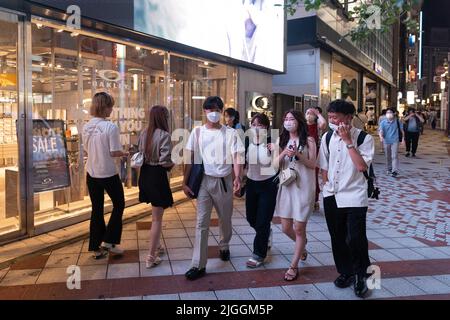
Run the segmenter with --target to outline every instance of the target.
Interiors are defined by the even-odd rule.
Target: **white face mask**
[[[284,127],[287,131],[292,132],[296,131],[297,127],[296,123],[293,121],[285,121],[284,123]]]
[[[386,116],[386,118],[390,120],[394,119],[394,115],[391,113],[387,113]]]
[[[338,131],[339,126],[334,124],[330,122],[329,125],[330,129],[334,131]]]
[[[215,123],[219,122],[221,117],[221,113],[219,112],[210,112],[207,114],[207,118],[210,122]]]

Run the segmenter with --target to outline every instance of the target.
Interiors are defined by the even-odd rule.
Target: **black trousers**
[[[417,150],[418,146],[419,139],[420,135],[420,132],[406,132],[405,142],[406,144],[406,152],[412,152],[412,154],[415,154]]]
[[[366,221],[367,207],[359,207],[337,208],[335,196],[324,198],[324,208],[327,225],[330,233],[332,246],[333,255],[337,270],[341,274],[352,275],[356,274],[363,276],[367,276],[367,268],[371,265],[368,252],[368,242],[366,234]]]
[[[106,178],[94,178],[87,174],[87,184],[92,205],[92,211],[90,223],[90,232],[89,251],[98,250],[102,241],[113,244],[119,244],[121,240],[122,228],[122,217],[125,206],[124,191],[119,175]],[[113,202],[113,209],[107,226],[105,225],[104,212],[104,194],[105,190]]]
[[[278,188],[277,183],[273,182],[273,177],[263,181],[256,181],[249,179],[247,180],[246,191],[246,217],[251,227],[255,229],[256,233],[253,245],[253,254],[261,258],[265,258],[267,254],[271,223],[274,213]]]

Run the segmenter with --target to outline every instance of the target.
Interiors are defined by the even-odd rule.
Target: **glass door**
[[[24,86],[20,82],[23,74],[23,63],[19,62],[23,56],[23,25],[17,15],[0,11],[0,243],[26,233],[26,220],[24,215],[26,199],[21,191],[24,187],[24,181],[20,175],[25,164],[25,158],[22,153],[24,135],[22,122],[17,115],[24,112],[23,94],[18,94],[24,90]]]

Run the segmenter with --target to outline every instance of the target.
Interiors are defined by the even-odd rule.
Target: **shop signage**
[[[442,77],[440,76],[434,76],[433,78],[433,82],[438,83],[440,83],[442,81]]]
[[[376,63],[374,63],[373,66],[373,68],[376,73],[381,75],[383,70],[381,66],[382,65],[380,65]]]
[[[68,161],[65,135],[64,134],[64,120],[57,120],[33,119],[33,186],[34,192],[40,192],[63,188],[70,186],[69,166]]]

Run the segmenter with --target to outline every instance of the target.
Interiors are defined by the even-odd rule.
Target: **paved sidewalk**
[[[245,219],[245,202],[236,198],[234,203],[233,224],[233,236],[231,242],[231,261],[225,263],[218,258],[218,222],[216,214],[212,220],[209,241],[209,257],[206,276],[195,281],[189,281],[184,278],[184,272],[190,267],[196,220],[195,201],[188,201],[166,211],[164,218],[163,241],[167,251],[160,266],[146,270],[144,261],[147,251],[151,216],[124,226],[122,246],[126,251],[123,257],[112,256],[102,260],[94,260],[87,251],[87,239],[17,263],[0,271],[0,299],[181,299],[246,300],[333,299],[356,299],[351,289],[336,289],[332,282],[337,275],[334,267],[329,236],[322,211],[314,213],[308,224],[308,260],[300,264],[300,276],[295,282],[285,282],[283,277],[294,249],[293,242],[283,234],[276,218],[273,222],[273,244],[267,263],[257,270],[246,268],[245,263],[251,253],[254,232]],[[371,201],[368,219],[369,252],[372,262],[380,267],[382,289],[373,291],[369,299],[450,299],[450,185],[449,172],[450,166],[448,148],[441,132],[426,131],[421,139],[416,159],[406,158],[402,149],[400,176],[396,178],[388,177],[385,173],[383,157],[377,149],[375,167],[382,193],[379,200]],[[81,269],[81,290],[68,290],[66,284],[68,276],[67,267],[71,265],[78,265]]]

